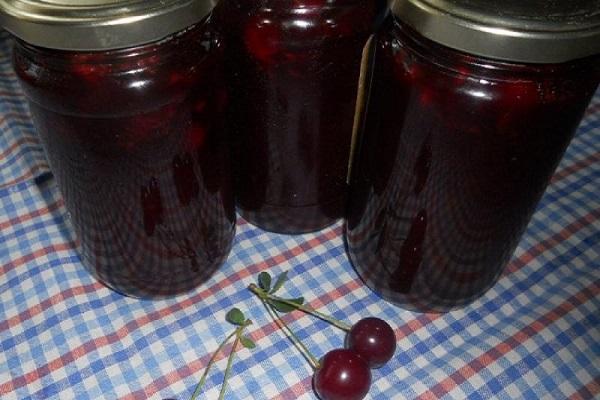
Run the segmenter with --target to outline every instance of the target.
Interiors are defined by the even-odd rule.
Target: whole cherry
[[[327,353],[322,359],[319,367],[316,371],[313,377],[313,381],[314,389],[318,396],[322,400],[360,400],[364,398],[369,390],[371,382],[371,372],[366,361],[353,350],[349,349],[336,349]]]
[[[396,338],[393,330],[388,323],[378,318],[372,317],[362,319],[355,324],[348,333],[346,339],[346,344],[347,348],[352,350],[366,361],[370,368],[379,368],[391,359],[395,352],[396,348]]]

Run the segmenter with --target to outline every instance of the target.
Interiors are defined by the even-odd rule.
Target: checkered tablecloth
[[[372,314],[390,321],[398,338],[398,350],[393,360],[374,373],[370,399],[583,399],[600,398],[600,93],[596,96],[583,121],[512,260],[499,282],[482,298],[464,309],[440,315],[411,313],[380,300],[363,285],[350,265],[344,250],[341,224],[314,234],[287,236],[265,233],[239,219],[236,239],[228,261],[211,279],[192,293],[169,300],[149,302],[123,297],[101,286],[84,270],[76,254],[69,219],[32,126],[25,102],[10,64],[10,43],[7,33],[0,33],[0,399],[188,399],[217,345],[233,328],[223,318],[232,305],[242,309],[254,322],[249,331],[258,348],[238,351],[226,399],[314,399],[309,365],[246,288],[263,269],[275,274],[288,270],[291,278],[285,288],[291,296],[304,295],[312,306],[351,322]],[[343,335],[335,328],[296,311],[285,316],[298,335],[317,356],[343,344]],[[226,363],[227,351],[219,357],[202,398],[216,400]]]

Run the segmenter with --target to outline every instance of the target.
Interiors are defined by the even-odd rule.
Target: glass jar
[[[86,268],[101,282],[120,293],[139,298],[152,298],[173,295],[190,290],[205,281],[227,257],[235,231],[235,213],[228,166],[229,161],[223,125],[226,94],[221,69],[221,42],[209,18],[210,1],[198,1],[189,9],[190,2],[170,1],[157,8],[158,1],[138,2],[126,0],[101,2],[66,13],[64,20],[57,26],[49,9],[39,1],[38,18],[49,23],[47,32],[39,25],[32,29],[29,20],[4,4],[3,12],[7,28],[17,36],[14,52],[14,66],[29,104],[36,129],[41,139],[78,239],[81,259]],[[87,18],[103,26],[90,25],[88,31],[74,21]],[[154,28],[160,22],[165,29]],[[106,26],[113,18],[119,21]]]
[[[242,216],[250,222],[266,230],[293,234],[314,231],[330,225],[343,216],[347,187],[346,180],[356,94],[362,49],[378,18],[385,9],[385,0],[282,0],[230,0],[220,2],[216,9],[224,34],[228,80],[231,85],[228,124],[229,134],[234,144],[234,172],[237,205]]]
[[[471,302],[494,284],[513,253],[600,80],[600,26],[598,18],[592,21],[580,16],[593,15],[563,2],[542,7],[536,1],[495,4],[491,2],[459,0],[435,2],[440,8],[425,7],[431,0],[396,1],[393,14],[378,33],[374,41],[367,109],[354,163],[346,234],[350,258],[362,279],[375,291],[388,300],[406,308],[421,311],[445,311]],[[529,36],[518,30],[530,28]],[[559,31],[569,25],[570,31]],[[539,15],[541,9],[549,15]],[[570,20],[578,22],[565,25]]]

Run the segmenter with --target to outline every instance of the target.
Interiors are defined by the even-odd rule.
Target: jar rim
[[[510,61],[530,63],[559,63],[600,54],[600,0],[576,0],[553,2],[545,0],[528,1],[516,0],[493,2],[486,0],[391,0],[392,13],[399,19],[427,38],[443,45],[475,55]]]
[[[199,22],[211,12],[217,0],[38,0],[0,0],[0,25],[17,37],[24,41],[37,46],[62,50],[107,50],[131,47],[145,44],[160,40]]]

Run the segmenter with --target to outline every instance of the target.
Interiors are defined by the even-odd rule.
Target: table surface
[[[248,332],[258,346],[253,350],[241,349],[236,354],[226,399],[315,399],[311,385],[312,369],[247,289],[261,271],[268,270],[274,275],[289,270],[290,280],[282,293],[294,296],[302,293],[312,306],[351,323],[369,315],[388,320],[397,334],[398,348],[394,358],[384,367],[374,371],[370,399],[490,399],[600,398],[600,92],[596,95],[506,271],[496,285],[479,300],[465,308],[444,314],[423,314],[406,311],[381,300],[365,287],[353,270],[344,251],[341,223],[314,234],[288,236],[266,233],[239,219],[236,238],[228,261],[205,284],[189,294],[162,301],[140,301],[118,295],[96,282],[83,268],[74,249],[74,239],[62,199],[51,176],[10,63],[10,39],[0,31],[0,265],[0,399],[188,399],[218,343],[233,330],[224,314],[235,305],[254,321]],[[343,333],[332,326],[295,311],[285,317],[300,338],[318,356],[343,345]],[[227,360],[227,347],[208,378],[202,398],[217,399]]]

